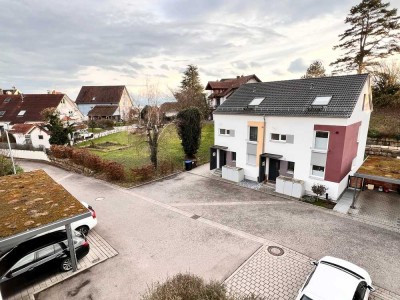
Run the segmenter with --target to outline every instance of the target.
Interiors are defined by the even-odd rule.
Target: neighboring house
[[[21,145],[30,145],[36,148],[50,148],[50,144],[49,141],[50,137],[50,133],[44,128],[43,129],[43,124],[14,124],[8,132],[15,138],[16,144]]]
[[[43,118],[41,113],[44,109],[51,108],[56,108],[60,115],[60,120],[67,120],[71,123],[80,123],[83,119],[83,115],[73,101],[65,94],[23,94],[19,95],[0,95],[0,123],[16,124],[31,123],[43,123]]]
[[[88,117],[90,120],[109,119],[113,120],[118,121],[121,119],[118,105],[106,105],[102,106],[94,106],[88,113]]]
[[[372,103],[371,80],[368,74],[340,76],[248,84],[242,86],[214,112],[215,126],[215,144],[211,149],[210,169],[221,168],[224,164],[243,168],[245,179],[261,182],[267,180],[275,182],[278,176],[282,175],[303,181],[305,191],[311,194],[311,188],[314,183],[325,184],[329,198],[336,200],[347,187],[348,176],[358,169],[363,162]]]
[[[170,120],[174,119],[177,115],[179,111],[179,103],[177,102],[166,102],[160,105],[160,111],[164,119],[169,120]]]
[[[0,95],[17,95],[22,94],[19,90],[14,87],[11,89],[0,89]]]
[[[211,113],[220,105],[236,90],[243,84],[262,82],[255,74],[252,75],[243,76],[238,76],[235,78],[230,78],[222,79],[219,81],[209,81],[206,86],[205,90],[212,91],[207,97]]]
[[[89,111],[92,117],[98,117],[101,110],[102,113],[101,118],[121,120],[126,120],[129,118],[129,114],[132,107],[132,100],[125,86],[82,86],[76,100],[76,103],[83,115],[89,118]],[[95,107],[101,107],[102,106],[118,106],[116,111],[110,108],[103,110]],[[107,115],[103,114],[107,111]]]

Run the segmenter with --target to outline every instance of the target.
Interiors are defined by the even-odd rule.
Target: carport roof
[[[400,184],[400,159],[388,157],[378,156],[368,156],[362,165],[355,174],[355,176],[374,180],[396,184]]]
[[[89,211],[75,198],[42,170],[35,171],[14,175],[0,177],[0,250],[10,244],[22,241],[41,233],[87,217],[91,215]]]

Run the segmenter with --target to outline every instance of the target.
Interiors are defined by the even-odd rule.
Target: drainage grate
[[[284,254],[284,250],[282,248],[275,246],[269,246],[267,249],[267,250],[271,255],[276,256],[282,256]]]
[[[195,214],[190,217],[195,220],[196,220],[200,218],[200,216]]]

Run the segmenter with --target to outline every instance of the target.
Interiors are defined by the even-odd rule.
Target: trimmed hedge
[[[100,173],[104,173],[109,180],[114,180],[119,181],[125,179],[125,171],[123,165],[116,162],[104,160],[98,156],[95,155],[84,149],[76,149],[71,147],[58,145],[52,145],[50,149],[52,154],[55,158],[64,159],[70,159],[76,164],[81,165],[96,172]]]

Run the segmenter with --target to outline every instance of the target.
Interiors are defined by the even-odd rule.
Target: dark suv
[[[67,234],[65,230],[60,230],[35,237],[24,242],[13,248],[0,258],[0,283],[4,282],[26,272],[33,270],[40,266],[54,264],[58,265],[62,271],[68,271],[72,269],[67,238]],[[77,259],[80,259],[87,255],[90,249],[89,244],[84,236],[73,230],[73,238]]]

